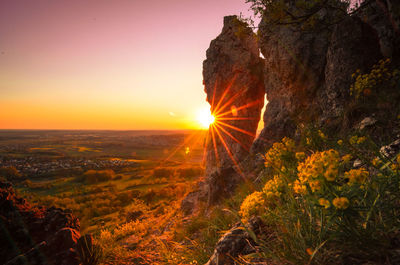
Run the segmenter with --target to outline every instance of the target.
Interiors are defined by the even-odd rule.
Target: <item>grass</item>
[[[143,171],[139,170],[133,174],[128,172],[116,173],[112,180],[95,183],[84,183],[76,182],[76,177],[64,178],[55,178],[47,177],[41,180],[29,181],[29,185],[25,184],[19,185],[17,190],[26,197],[39,204],[47,206],[54,206],[72,209],[74,214],[81,220],[81,228],[83,232],[95,232],[104,227],[110,227],[126,222],[124,212],[126,213],[130,204],[137,199],[141,199],[150,207],[156,207],[160,203],[178,200],[190,188],[190,184],[195,180],[195,176],[191,173],[188,177],[182,176],[183,172],[196,172],[199,168],[194,166],[194,170],[190,170],[190,166],[182,166],[168,167],[168,172],[173,173],[164,178],[153,177],[153,171],[149,162],[148,169]],[[122,176],[117,179],[115,176]],[[136,177],[138,173],[140,176]]]

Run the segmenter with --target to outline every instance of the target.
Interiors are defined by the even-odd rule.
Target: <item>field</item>
[[[110,229],[124,223],[146,218],[147,213],[162,213],[168,205],[177,204],[184,194],[190,190],[191,184],[199,179],[203,171],[203,132],[185,131],[17,131],[5,130],[0,132],[0,166],[6,174],[1,174],[13,183],[19,194],[31,201],[49,207],[53,206],[70,209],[80,219],[82,232],[97,234],[103,229]],[[16,172],[7,172],[11,167]]]

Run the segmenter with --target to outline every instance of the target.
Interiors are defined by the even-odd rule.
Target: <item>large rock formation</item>
[[[304,30],[304,24],[300,23],[285,24],[273,23],[264,17],[259,26],[258,43],[250,28],[233,16],[225,17],[222,33],[212,41],[203,65],[203,72],[205,88],[212,112],[217,115],[217,124],[211,127],[207,144],[206,171],[206,178],[210,203],[216,202],[217,196],[232,192],[240,178],[240,162],[244,160],[253,141],[265,91],[268,101],[264,117],[264,129],[251,147],[251,154],[263,153],[273,143],[279,141],[286,136],[292,137],[300,134],[305,127],[311,124],[323,127],[328,134],[346,133],[368,116],[378,120],[379,127],[377,135],[393,126],[386,124],[387,114],[397,107],[398,94],[391,92],[395,97],[390,104],[384,100],[379,103],[371,99],[368,104],[358,104],[350,94],[350,87],[353,82],[352,75],[357,69],[366,74],[381,59],[388,57],[392,59],[392,66],[399,66],[400,50],[399,13],[400,5],[397,1],[369,1],[356,14],[350,15],[331,7],[325,7],[316,14],[318,22]],[[292,0],[287,2],[290,8],[297,8]],[[381,94],[388,94],[383,88],[379,88]],[[259,57],[259,47],[265,59]]]
[[[10,183],[0,182],[0,264],[16,265],[17,264],[39,264],[43,265],[52,264],[58,264],[72,265],[80,263],[75,248],[77,241],[80,236],[79,229],[79,220],[70,213],[54,207],[48,209],[32,206],[22,198],[16,196]]]
[[[208,203],[214,203],[220,196],[232,191],[241,175],[241,170],[239,164],[248,154],[256,133],[262,107],[264,103],[264,88],[261,74],[263,66],[263,62],[259,55],[259,49],[255,34],[246,24],[238,20],[236,16],[229,16],[224,18],[224,25],[221,33],[216,39],[212,41],[206,54],[207,58],[203,64],[203,77],[207,99],[211,106],[211,111],[216,118],[215,124],[210,127],[207,144],[206,163],[206,177],[208,189]]]
[[[349,89],[353,81],[351,76],[358,69],[365,73],[382,58],[388,57],[392,58],[393,62],[398,62],[399,46],[398,22],[395,15],[390,15],[390,10],[398,10],[399,3],[388,7],[381,1],[375,1],[361,8],[359,13],[355,15],[345,15],[327,27],[320,27],[316,26],[311,30],[302,30],[302,24],[282,25],[271,25],[262,20],[259,26],[260,38],[260,48],[265,58],[265,65],[263,75],[268,104],[264,116],[264,128],[253,146],[253,152],[263,152],[274,142],[279,141],[285,136],[294,136],[298,130],[308,123],[324,127],[329,133],[345,132],[370,114],[365,111],[374,112],[374,108],[370,106],[369,110],[363,109],[351,109],[348,105],[352,104]],[[326,16],[335,11],[325,10],[321,14],[321,21]]]

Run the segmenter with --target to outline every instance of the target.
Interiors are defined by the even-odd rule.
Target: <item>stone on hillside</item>
[[[233,265],[237,264],[234,259],[241,255],[246,255],[255,252],[255,248],[256,244],[250,235],[246,230],[247,229],[251,230],[255,234],[261,233],[262,228],[262,224],[261,219],[257,218],[253,218],[249,220],[248,228],[245,228],[238,223],[232,229],[227,232],[219,239],[212,255],[209,260],[205,265]]]

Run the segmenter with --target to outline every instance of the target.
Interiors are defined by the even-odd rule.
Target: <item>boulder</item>
[[[255,252],[257,246],[247,230],[251,231],[255,234],[260,234],[262,230],[263,225],[260,218],[251,218],[246,228],[242,224],[238,223],[221,237],[217,243],[213,253],[209,260],[205,265],[231,265],[240,264],[235,262],[235,259],[241,255],[246,255]]]

